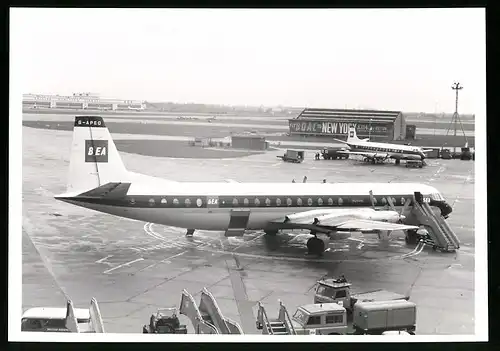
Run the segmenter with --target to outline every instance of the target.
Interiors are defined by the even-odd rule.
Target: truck
[[[187,329],[186,325],[181,325],[178,317],[177,312],[175,307],[169,308],[158,309],[157,313],[151,315],[149,325],[143,325],[143,333],[170,334],[187,334]]]
[[[314,297],[314,303],[337,303],[344,307],[350,315],[353,311],[356,303],[361,302],[386,301],[403,300],[408,300],[409,296],[396,293],[381,289],[365,292],[353,294],[350,289],[351,285],[343,276],[339,278],[325,278],[317,281],[316,289]]]
[[[395,333],[414,335],[416,327],[416,304],[405,300],[393,300],[391,301],[382,301],[360,302],[355,304],[351,324],[348,319],[347,309],[338,303],[322,303],[302,305],[297,308],[294,314],[290,317],[284,305],[281,301],[277,319],[269,319],[263,305],[259,303],[256,326],[265,335],[388,335]]]
[[[347,159],[349,158],[349,154],[345,152],[348,151],[344,148],[324,148],[321,152],[322,157],[326,160],[335,159]]]
[[[263,330],[263,334],[272,335],[343,335],[347,333],[347,316],[345,308],[336,303],[311,304],[299,306],[291,317],[282,302],[280,300],[280,307],[277,319],[269,319],[263,305],[259,301],[259,309],[258,309],[256,326],[258,330]]]
[[[92,297],[89,308],[75,308],[71,300],[67,300],[66,308],[62,307],[36,307],[28,309],[22,313],[21,322],[21,331],[38,332],[62,332],[85,333],[104,333],[104,326],[98,305],[96,299]]]
[[[303,162],[304,158],[304,151],[288,150],[287,150],[285,154],[282,156],[277,156],[277,158],[281,158],[282,160],[286,162],[299,163]]]
[[[382,334],[387,335],[389,331],[405,332],[411,335],[415,335],[416,323],[416,305],[412,302],[404,300],[396,300],[392,301],[359,302],[354,305],[353,320],[354,334],[373,334],[378,335]]]
[[[473,159],[472,154],[469,147],[467,146],[461,148],[460,160],[471,160]]]
[[[406,163],[405,167],[408,168],[423,168],[424,162],[423,164],[423,160],[407,160]]]

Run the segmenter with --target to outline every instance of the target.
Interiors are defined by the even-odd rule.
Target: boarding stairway
[[[73,304],[71,300],[67,300],[67,308],[66,319],[65,323],[66,327],[70,332],[79,333],[83,332],[88,333],[105,333],[102,318],[96,299],[92,297],[89,310],[90,314],[90,323],[78,323],[75,313]]]
[[[280,300],[280,307],[277,319],[269,319],[266,311],[262,303],[258,303],[257,323],[256,324],[258,330],[262,329],[262,334],[267,335],[297,335],[287,310]]]
[[[181,301],[181,305],[178,312],[188,317],[192,323],[196,334],[243,334],[241,327],[237,323],[226,317],[224,317],[213,295],[205,288],[201,291],[201,294],[199,306],[198,307],[192,295],[184,289],[182,293]]]
[[[423,239],[424,243],[432,246],[446,252],[453,252],[460,248],[460,242],[456,235],[442,216],[439,208],[434,209],[426,202],[419,203],[414,196],[413,203],[412,215],[414,215],[419,225],[423,225],[427,230],[429,236]]]

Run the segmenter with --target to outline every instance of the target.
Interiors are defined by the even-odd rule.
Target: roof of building
[[[310,314],[323,313],[321,312],[332,311],[343,311],[344,309],[345,308],[336,303],[319,303],[317,304],[311,304],[300,306],[300,308],[304,310]]]
[[[67,309],[62,307],[63,308],[53,307],[38,307],[34,308],[31,308],[27,310],[22,314],[22,318],[39,319],[65,319],[66,317]],[[78,319],[90,319],[90,313],[89,309],[74,308],[75,317]]]
[[[371,119],[374,123],[375,120],[380,121],[395,121],[398,116],[403,112],[399,111],[391,111],[369,110],[358,110],[336,109],[305,108],[295,119],[312,119],[316,120],[321,119],[325,119],[325,120],[334,118],[337,119],[350,119],[365,120],[369,121]]]
[[[235,134],[231,136],[232,138],[241,139],[255,139],[264,140],[265,138],[265,136],[263,136],[256,134]]]

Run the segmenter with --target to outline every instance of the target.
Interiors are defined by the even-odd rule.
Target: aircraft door
[[[232,210],[230,214],[230,219],[229,223],[228,228],[225,233],[225,237],[243,236],[248,224],[249,219],[250,215],[250,210]]]

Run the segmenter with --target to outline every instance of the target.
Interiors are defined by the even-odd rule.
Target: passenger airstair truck
[[[180,314],[187,316],[191,321],[196,334],[243,334],[241,327],[235,322],[223,315],[213,295],[205,288],[204,288],[201,293],[199,306],[197,306],[193,297],[187,290],[183,289],[181,300],[181,305],[179,309]]]

